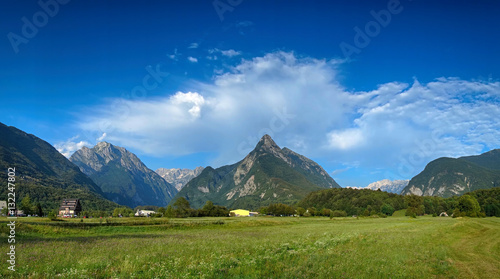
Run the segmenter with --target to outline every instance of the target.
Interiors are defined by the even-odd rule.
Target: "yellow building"
[[[258,215],[258,212],[251,212],[248,210],[241,209],[238,209],[230,211],[230,216],[241,217],[255,216]]]

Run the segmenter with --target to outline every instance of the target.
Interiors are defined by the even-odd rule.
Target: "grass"
[[[500,218],[443,218],[421,217],[414,219],[403,217],[375,218],[281,218],[258,217],[254,218],[198,218],[176,219],[114,218],[110,221],[86,220],[81,224],[75,219],[52,223],[40,218],[22,218],[17,229],[16,260],[16,273],[7,270],[6,256],[7,248],[5,219],[0,219],[2,237],[1,250],[0,276],[12,278],[256,278],[497,278],[500,273]]]

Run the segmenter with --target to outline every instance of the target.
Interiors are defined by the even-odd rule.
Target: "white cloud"
[[[360,129],[347,129],[339,131],[333,131],[328,134],[328,143],[331,149],[335,149],[348,150],[359,146],[365,143],[365,139],[363,134]]]
[[[294,53],[276,52],[242,62],[215,76],[212,83],[195,83],[188,93],[178,92],[173,95],[142,100],[118,100],[92,109],[82,117],[80,127],[87,131],[106,132],[108,141],[149,154],[161,156],[189,154],[199,152],[213,152],[220,155],[212,163],[216,166],[238,161],[253,147],[264,133],[271,134],[281,146],[287,146],[309,157],[321,157],[330,162],[352,164],[359,161],[359,167],[372,167],[399,169],[406,168],[408,173],[415,174],[429,161],[440,156],[457,156],[480,153],[485,148],[500,148],[500,83],[488,81],[466,81],[454,78],[441,78],[423,85],[416,80],[412,85],[398,82],[383,84],[369,92],[352,92],[342,87],[338,81],[339,61],[297,57]]]
[[[231,57],[238,56],[242,54],[242,52],[241,51],[237,51],[233,49],[223,50],[216,48],[208,50],[209,54],[212,54],[219,53],[224,56]],[[217,57],[214,55],[210,56],[208,57]],[[214,60],[216,60],[215,58]]]
[[[197,43],[191,43],[188,47],[188,49],[195,49],[199,47],[199,44]]]
[[[76,151],[80,149],[85,146],[90,147],[92,147],[90,143],[86,141],[75,141],[79,138],[78,134],[77,136],[71,138],[64,142],[61,142],[54,144],[54,147],[63,155],[68,158]]]
[[[193,63],[197,63],[198,61],[198,59],[190,56],[186,59],[189,59],[187,60]]]
[[[102,141],[106,138],[107,134],[107,133],[104,132],[100,137],[96,139],[99,143],[100,142]]]
[[[233,50],[234,49],[231,49],[227,50],[221,50],[221,53],[222,55],[230,57],[237,56],[241,55],[241,52]]]
[[[186,93],[178,92],[170,98],[171,102],[174,106],[180,107],[180,105],[185,104],[186,104],[191,107],[187,111],[195,118],[199,118],[201,113],[201,107],[206,103],[204,97],[197,93],[194,93],[190,92]]]

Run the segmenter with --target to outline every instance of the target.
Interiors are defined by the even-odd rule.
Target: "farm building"
[[[249,217],[257,216],[258,214],[258,212],[251,212],[248,210],[241,209],[238,209],[230,211],[230,216],[241,217]]]
[[[151,210],[138,210],[135,214],[136,217],[141,216],[148,217],[152,215],[152,214],[156,214],[156,212]]]
[[[82,211],[81,206],[79,199],[64,199],[61,203],[59,210],[59,215],[62,216],[73,217],[79,215],[81,211]]]

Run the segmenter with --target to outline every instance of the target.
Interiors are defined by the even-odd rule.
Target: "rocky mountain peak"
[[[107,142],[99,142],[92,148],[83,148],[77,151],[71,156],[70,160],[76,165],[98,185],[107,198],[121,204],[133,207],[140,205],[152,205],[163,206],[167,204],[177,192],[176,188],[163,179],[162,177],[148,168],[136,155],[122,147],[113,145]]]
[[[156,172],[169,183],[175,186],[178,191],[184,186],[192,179],[197,176],[202,172],[204,168],[200,166],[195,168],[194,170],[188,169],[184,169],[174,168],[170,169],[162,168],[157,169]]]
[[[254,151],[261,152],[265,152],[270,153],[274,155],[278,155],[281,154],[281,149],[274,141],[270,136],[266,134],[260,140],[256,146],[254,150]]]

